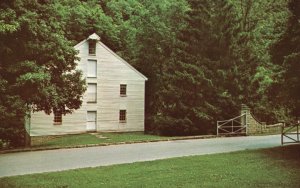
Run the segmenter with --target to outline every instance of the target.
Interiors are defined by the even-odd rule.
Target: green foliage
[[[2,76],[0,76],[0,129],[0,140],[3,145],[14,146],[20,146],[24,145],[24,127],[22,114],[26,110],[26,106],[23,100],[21,100],[20,96],[15,95],[11,95],[8,90],[5,89],[8,88],[8,83],[6,80],[2,79]]]
[[[240,49],[236,46],[240,42],[239,31],[239,21],[235,15],[235,10],[231,4],[226,1],[219,1],[215,2],[194,0],[196,1],[189,1],[191,9],[185,17],[186,28],[182,28],[177,37],[181,40],[175,47],[176,51],[172,55],[169,61],[169,66],[164,69],[163,80],[163,89],[159,92],[162,99],[159,117],[156,120],[159,131],[163,134],[173,133],[180,134],[200,134],[210,133],[214,130],[215,122],[219,119],[230,118],[237,114],[241,103],[245,99],[243,91],[244,88],[241,75],[245,76],[250,68],[244,69],[244,58],[238,53]]]
[[[89,35],[93,33],[97,33],[101,38],[102,41],[113,49],[120,48],[118,44],[119,38],[120,40],[119,30],[113,21],[111,17],[106,15],[99,4],[99,1],[95,0],[82,1],[78,0],[71,0],[73,1],[65,0],[55,0],[49,5],[55,12],[55,18],[57,22],[61,25],[64,32],[64,36],[68,38],[72,43],[74,45],[83,40]]]
[[[19,23],[13,20],[17,19],[16,18],[16,12],[13,10],[9,8],[6,8],[5,11],[1,11],[0,14],[0,33],[11,33],[15,31],[19,28]]]
[[[214,130],[216,120],[232,118],[239,113],[240,104],[245,103],[254,108],[254,112],[260,119],[270,122],[278,120],[282,113],[282,109],[274,107],[267,94],[272,83],[277,82],[276,67],[270,63],[269,46],[281,35],[287,13],[284,0],[272,3],[268,1],[232,1],[222,0],[213,2],[204,0],[189,0],[190,10],[184,15],[181,26],[176,36],[177,40],[173,46],[170,58],[166,58],[166,63],[154,69],[160,70],[159,80],[153,80],[159,89],[154,100],[159,101],[156,107],[152,122],[157,125],[158,132],[165,134],[179,134],[208,133]]]
[[[284,32],[276,43],[272,46],[271,53],[272,57],[272,61],[277,67],[278,74],[279,74],[277,82],[273,84],[270,90],[270,94],[272,94],[272,99],[277,103],[285,108],[285,114],[292,116],[291,119],[295,119],[300,116],[300,76],[300,40],[299,36],[300,30],[300,26],[299,21],[300,17],[299,10],[300,6],[300,2],[295,0],[289,0],[289,9],[291,14],[287,22],[287,27]]]
[[[16,1],[0,2],[1,14],[0,16],[5,19],[1,22],[0,42],[0,52],[1,56],[0,65],[0,88],[1,92],[0,111],[1,126],[2,132],[9,132],[13,135],[4,134],[0,135],[2,140],[7,140],[11,143],[15,142],[14,138],[17,134],[22,138],[24,122],[19,121],[19,117],[23,117],[27,111],[45,111],[48,115],[54,109],[60,110],[64,113],[71,113],[74,109],[78,109],[81,104],[81,96],[85,90],[84,85],[84,81],[81,77],[81,73],[75,69],[76,52],[71,44],[64,35],[64,26],[56,20],[57,18],[56,11],[50,2],[25,1],[17,0]],[[10,122],[10,118],[15,119]]]
[[[245,77],[249,80],[246,83],[248,88],[245,92],[248,98],[245,103],[252,107],[254,114],[260,119],[267,122],[275,122],[281,119],[281,111],[280,106],[271,102],[270,97],[268,97],[268,91],[273,83],[277,82],[278,77],[277,68],[271,62],[271,56],[269,52],[270,47],[279,37],[285,29],[286,25],[285,23],[288,15],[287,6],[287,1],[285,0],[270,1],[260,0],[249,0],[231,1],[237,11],[237,16],[240,20],[241,28],[242,29],[240,34],[243,42],[238,45],[247,47],[247,50],[241,53],[243,57],[247,62],[245,62],[246,68],[251,66],[252,74],[251,72],[250,77]]]
[[[137,0],[121,0],[117,1],[107,0],[78,0],[28,1],[15,0],[0,3],[0,63],[0,89],[1,93],[0,110],[1,118],[5,119],[24,115],[27,110],[44,111],[49,114],[54,108],[68,114],[81,106],[81,96],[85,89],[80,72],[74,70],[76,65],[76,53],[72,46],[94,32],[101,36],[101,40],[149,78],[146,87],[146,129],[160,134],[179,135],[213,133],[217,120],[231,118],[238,115],[241,103],[247,104],[255,110],[254,112],[261,120],[270,122],[289,115],[299,116],[299,93],[298,66],[299,52],[297,2],[290,1],[291,14],[287,9],[287,0],[270,1],[260,0],[219,0],[215,1],[203,0],[155,0],[151,1]],[[271,53],[269,53],[269,48],[276,40]],[[290,14],[290,20],[286,21]]]
[[[0,123],[0,147],[6,145],[6,147],[17,147],[24,146],[25,144],[25,129],[23,121],[23,117],[14,117],[11,119],[4,119],[5,123]]]
[[[155,129],[156,125],[152,124],[156,115],[160,112],[161,106],[163,102],[160,93],[163,88],[164,73],[168,67],[173,66],[169,63],[177,43],[177,34],[184,25],[183,20],[186,12],[189,8],[187,2],[184,0],[180,0],[175,2],[171,0],[156,0],[154,1],[107,1],[101,5],[105,13],[110,16],[120,32],[118,53],[136,67],[140,71],[149,78],[146,85],[146,129],[151,130]]]

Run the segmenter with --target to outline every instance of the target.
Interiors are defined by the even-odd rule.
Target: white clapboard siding
[[[53,122],[54,116],[53,114],[49,115],[47,115],[43,112],[39,112],[31,113],[31,123],[30,134],[31,136],[50,135],[54,135],[67,134],[84,132],[85,130],[86,124],[85,126],[86,118],[86,112],[87,111],[82,108],[78,110],[77,110],[72,114],[70,115],[62,116],[62,125],[54,125]]]
[[[42,112],[31,113],[31,136],[48,135],[54,135],[87,132],[87,111],[97,111],[96,120],[96,131],[144,131],[144,121],[145,85],[145,81],[148,79],[140,73],[118,56],[102,43],[98,41],[96,45],[96,55],[92,56],[88,55],[88,41],[84,40],[75,46],[75,49],[79,51],[80,60],[76,63],[78,64],[77,69],[82,70],[86,83],[97,83],[97,98],[96,103],[87,103],[88,93],[87,91],[83,96],[83,103],[80,109],[76,110],[73,114],[69,114],[62,117],[62,125],[53,125],[53,114],[47,115]],[[89,60],[97,61],[97,73],[96,77],[87,77],[88,71],[92,73],[92,70],[88,70],[87,64]],[[125,123],[119,123],[119,110],[126,110],[127,119]],[[126,96],[120,96],[120,84],[126,84],[127,86]]]

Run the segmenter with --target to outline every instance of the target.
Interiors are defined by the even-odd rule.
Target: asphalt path
[[[280,146],[280,135],[273,135],[271,136],[258,136],[236,137],[228,137],[208,139],[181,140],[171,141],[130,144],[80,148],[51,150],[27,152],[13,153],[0,154],[0,177],[20,175],[47,172],[60,171],[79,168],[103,166],[118,164],[130,163],[142,161],[150,161],[160,159],[187,156],[200,155],[229,152],[249,149],[266,148]]]

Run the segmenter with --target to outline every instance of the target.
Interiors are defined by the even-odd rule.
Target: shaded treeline
[[[57,110],[69,113],[81,106],[81,94],[85,91],[84,82],[80,77],[81,73],[74,71],[76,54],[72,46],[94,32],[100,36],[102,41],[149,78],[146,87],[146,130],[157,134],[178,135],[214,133],[217,120],[232,118],[238,115],[241,103],[249,105],[253,110],[254,114],[263,121],[272,122],[282,119],[291,120],[299,115],[299,35],[299,0],[219,0],[215,1],[205,0],[155,0],[151,1],[141,0],[87,0],[83,1],[55,0],[15,0],[0,2],[0,51],[1,55],[0,76],[0,121],[3,140],[9,131],[12,136],[17,126],[10,119],[22,118],[27,110],[43,110],[47,113]]]

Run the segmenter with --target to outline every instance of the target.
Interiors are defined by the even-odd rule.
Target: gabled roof
[[[95,33],[94,33],[88,37],[88,40],[93,40],[100,41],[100,37]]]
[[[119,56],[114,52],[110,49],[104,44],[100,41],[100,37],[95,33],[94,33],[91,35],[86,39],[80,42],[73,47],[76,48],[80,46],[89,40],[96,40],[98,43],[99,44],[103,47],[114,56],[117,58],[123,63],[128,66],[128,68],[132,69],[135,72],[139,75],[145,80],[147,81],[149,79],[141,73],[132,66],[122,58]]]

